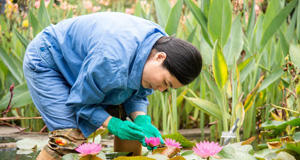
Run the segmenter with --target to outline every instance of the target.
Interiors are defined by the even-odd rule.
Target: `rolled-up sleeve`
[[[141,87],[139,91],[129,99],[125,102],[123,103],[125,110],[127,114],[128,115],[129,115],[133,112],[137,111],[141,111],[147,114],[147,107],[149,104],[149,102],[147,96],[151,94],[152,94],[153,90],[149,89],[145,89]]]

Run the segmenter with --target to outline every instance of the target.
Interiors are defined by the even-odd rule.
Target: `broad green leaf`
[[[276,157],[277,155],[275,152],[269,149],[265,149],[261,150],[256,153],[255,153],[254,157],[260,160],[267,160],[264,158],[268,158],[271,159]]]
[[[80,159],[80,158],[79,154],[73,153],[68,153],[70,154],[65,154],[67,155],[62,156],[62,160],[75,160]]]
[[[244,107],[242,102],[238,102],[235,108],[235,110],[234,114],[235,114],[233,119],[236,120],[238,118],[239,118],[238,125],[240,127],[241,127],[244,121],[245,116],[245,112]]]
[[[217,84],[221,91],[226,83],[228,76],[228,71],[226,62],[224,57],[220,49],[219,50],[217,43],[218,43],[216,40],[213,51],[213,56],[212,65],[214,77]]]
[[[225,45],[228,39],[230,33],[232,20],[232,13],[231,4],[230,0],[212,0],[212,2],[210,5],[209,13],[208,18],[208,30],[212,38],[214,44],[218,39],[218,44],[219,42],[221,49]]]
[[[45,6],[45,1],[43,0],[40,1],[40,6],[38,12],[38,19],[43,29],[44,28],[45,28],[51,24],[49,15],[47,10]]]
[[[287,55],[288,52],[289,54],[289,43],[285,35],[282,30],[281,28],[279,31],[279,35],[282,52],[285,54],[283,55]]]
[[[14,77],[18,82],[18,83],[22,83],[23,82],[23,78],[22,74],[23,75],[21,71],[22,71],[22,66],[17,66],[15,62],[14,64],[14,58],[13,60],[6,51],[0,46],[0,55],[1,59],[5,64]],[[1,109],[1,105],[0,107]]]
[[[154,0],[156,12],[156,15],[158,20],[158,24],[163,28],[165,28],[165,27],[167,23],[168,17],[170,13],[171,9],[171,7],[168,0]]]
[[[253,58],[253,56],[250,57],[239,64],[238,67],[239,71],[243,71],[245,68],[250,62]]]
[[[141,12],[142,8],[140,0],[137,0],[136,3],[134,11],[134,15],[139,17],[143,17]]]
[[[294,30],[296,26],[296,19],[298,24],[299,23],[300,23],[299,21],[300,19],[298,21],[297,18],[300,18],[300,16],[297,16],[298,12],[299,8],[298,10],[299,7],[297,7],[294,12],[293,17],[292,15],[292,20],[290,22],[288,26],[288,28],[286,32],[286,37],[289,43],[291,41],[292,37],[294,34]],[[298,5],[300,4],[299,2]],[[299,28],[298,26],[297,28]]]
[[[298,1],[298,8],[297,6],[298,13],[297,11],[297,16],[296,16],[296,12],[295,15],[293,16],[297,17],[297,24],[296,33],[298,40],[300,40],[300,4]]]
[[[215,96],[219,105],[221,106],[222,104],[222,96],[220,91],[216,84],[212,81],[212,77],[211,76],[208,72],[207,70],[203,69],[203,74],[207,83],[209,87],[213,92],[213,93]]]
[[[279,80],[281,76],[286,72],[282,71],[284,70],[280,68],[281,69],[276,70],[278,71],[271,72],[273,73],[269,75],[263,82],[260,87],[258,91],[259,92],[265,89],[270,85],[277,80]]]
[[[183,0],[178,0],[177,2],[171,10],[169,15],[168,20],[166,25],[165,30],[168,35],[172,35],[177,33],[177,31],[180,20],[182,10]]]
[[[35,36],[42,30],[42,26],[41,25],[38,21],[37,17],[33,14],[31,10],[29,10],[29,20],[30,24],[32,27],[34,35]]]
[[[276,156],[275,160],[296,160],[296,158],[290,154],[286,152],[281,152]],[[297,152],[297,150],[300,155],[300,150],[298,146],[296,144],[293,149],[292,147],[291,150],[293,150]],[[298,144],[299,146],[300,144],[300,143]],[[288,144],[287,147],[289,146]]]
[[[16,144],[18,148],[18,149],[25,150],[30,150],[36,147],[37,150],[41,150],[48,142],[48,139],[47,138],[43,139],[26,138],[25,138],[24,139],[17,141]]]
[[[181,154],[181,156],[185,156],[193,154],[195,152],[192,150],[188,150],[190,151],[186,151]]]
[[[300,118],[291,117],[286,121],[267,121],[263,123],[261,127],[268,129],[274,129],[282,131],[283,130],[289,125],[294,126],[300,126]]]
[[[289,52],[292,63],[299,69],[300,69],[300,45],[290,44],[290,52]]]
[[[72,18],[73,16],[73,9],[70,9],[67,14],[66,18]]]
[[[279,12],[282,8],[281,2],[278,0],[274,0],[276,1],[270,1],[268,4],[267,9],[265,14],[265,18],[263,24],[263,29],[265,30],[272,20]]]
[[[211,115],[219,119],[220,120],[222,120],[222,114],[220,108],[220,107],[213,103],[209,101],[205,100],[204,100],[200,98],[185,97],[186,100],[193,106],[204,112],[209,115]]]
[[[194,39],[197,28],[198,27],[195,27],[188,37],[187,40],[188,42],[192,43]]]
[[[50,13],[53,7],[54,0],[50,0],[50,2],[47,7],[47,12]]]
[[[236,154],[235,149],[232,147],[227,145],[223,147],[223,148],[217,155],[223,158],[231,159],[235,159],[234,158]]]
[[[244,104],[245,112],[247,112],[253,104],[254,101],[258,92],[257,92],[261,85],[262,81],[264,77],[265,76],[262,76],[257,83],[253,89],[246,97]]]
[[[211,65],[212,63],[213,50],[212,48],[207,42],[202,34],[200,36],[200,51],[202,58],[204,62],[204,64]]]
[[[193,14],[196,19],[198,22],[200,24],[203,35],[204,38],[211,48],[213,47],[213,45],[208,33],[207,24],[207,17],[205,17],[205,16],[199,7],[191,0],[185,0],[185,2],[188,7]]]
[[[13,98],[11,104],[15,108],[27,105],[28,104],[32,103],[32,100],[27,87],[27,83],[23,83],[15,87],[14,92]],[[0,101],[0,110],[2,109],[6,109],[7,106],[10,98],[10,92],[8,92]]]
[[[209,0],[202,0],[201,3],[201,9],[205,16],[208,17],[209,10],[211,1]]]
[[[243,40],[243,36],[242,25],[240,21],[241,15],[240,13],[235,19],[233,22],[231,30],[228,41],[224,47],[223,51],[226,62],[228,66],[233,64],[238,59],[243,48],[244,43]],[[235,58],[235,59],[232,58],[236,57]]]
[[[29,41],[21,34],[14,28],[14,32],[17,36],[18,38],[21,42],[25,49],[26,49],[29,43]]]
[[[260,43],[262,38],[262,34],[264,33],[263,29],[263,25],[264,19],[265,19],[264,14],[260,14],[257,19],[256,21],[254,33],[253,38],[250,44],[250,49],[251,47],[252,52],[257,52],[257,50],[260,46]]]
[[[248,20],[247,33],[246,31],[248,39],[248,40],[252,39],[253,32],[255,24],[254,25],[255,21],[255,15],[256,17],[255,8],[255,4],[256,6],[255,0],[252,0],[251,12],[249,17]]]
[[[296,132],[293,137],[294,141],[300,141],[300,132]]]
[[[293,1],[286,5],[286,7],[281,10],[272,20],[267,26],[265,31],[262,36],[262,39],[260,43],[261,50],[263,50],[265,46],[270,39],[276,32],[287,18],[292,10],[294,9],[298,1],[299,0],[293,0]]]

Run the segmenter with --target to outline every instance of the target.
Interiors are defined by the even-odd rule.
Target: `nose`
[[[161,92],[162,92],[168,89],[168,86],[164,85],[162,86],[158,86],[157,89]]]

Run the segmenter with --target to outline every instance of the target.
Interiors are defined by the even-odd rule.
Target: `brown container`
[[[137,140],[121,140],[118,136],[114,136],[114,152],[133,152],[133,155],[131,156],[141,156],[142,152],[142,144]]]

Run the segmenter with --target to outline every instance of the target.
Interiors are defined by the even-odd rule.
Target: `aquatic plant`
[[[97,154],[102,150],[102,146],[98,144],[93,142],[94,143],[85,143],[78,146],[75,150],[80,153],[80,156],[92,155],[96,155]]]
[[[193,151],[194,151],[196,155],[198,155],[203,158],[207,158],[207,159],[211,156],[213,156],[222,150],[223,147],[219,146],[220,145],[216,142],[202,141],[204,142],[196,143],[196,147],[193,147]]]

